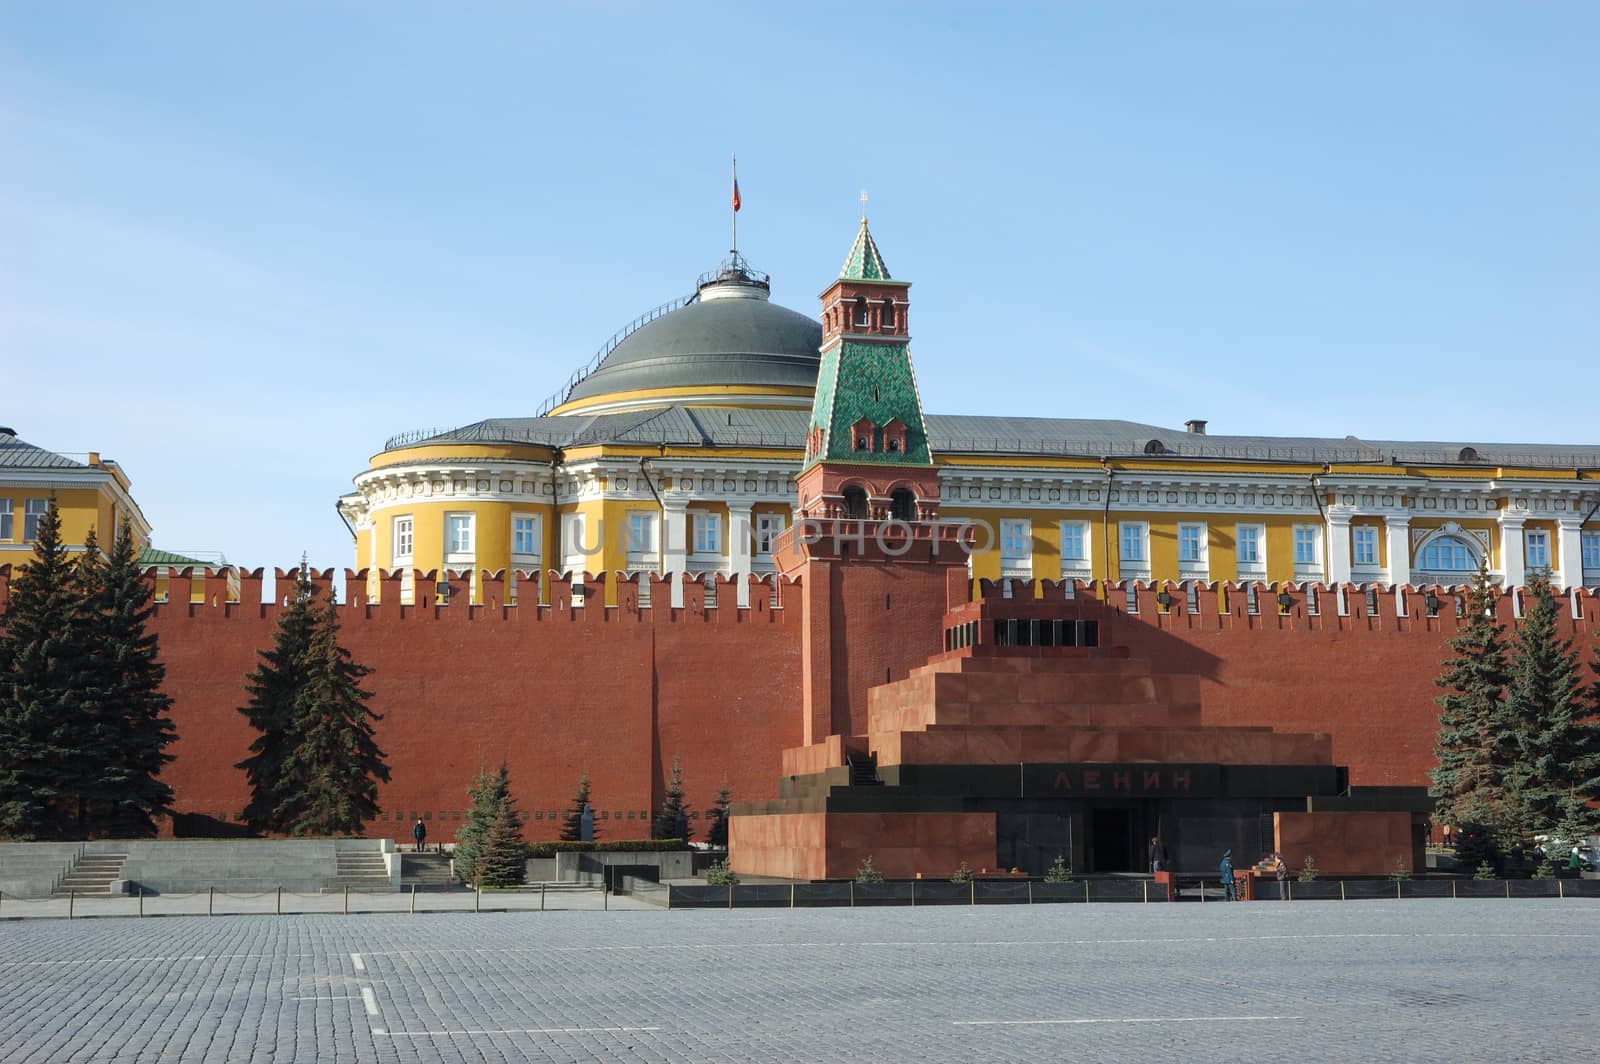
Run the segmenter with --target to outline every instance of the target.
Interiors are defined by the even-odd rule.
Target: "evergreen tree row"
[[[1446,692],[1435,699],[1440,709],[1432,792],[1438,800],[1441,817],[1459,826],[1481,826],[1505,848],[1551,830],[1572,841],[1600,827],[1600,704],[1600,683],[1585,683],[1574,641],[1559,637],[1558,606],[1546,573],[1531,574],[1526,589],[1529,607],[1513,638],[1508,639],[1495,614],[1496,593],[1483,570],[1466,596],[1467,622],[1450,642],[1452,653],[1435,683]]]
[[[382,718],[367,706],[372,694],[360,684],[373,670],[354,661],[339,641],[340,621],[332,596],[316,602],[302,564],[292,600],[278,620],[272,647],[260,652],[258,666],[246,678],[247,704],[239,709],[258,734],[250,747],[251,755],[236,766],[245,770],[251,794],[244,817],[254,830],[295,835],[359,834],[377,812],[377,785],[390,779],[390,772],[375,738],[373,723]]]
[[[150,590],[142,577],[130,525],[119,526],[109,556],[102,554],[92,529],[75,559],[62,545],[59,513],[53,499],[40,522],[33,559],[12,578],[8,611],[0,621],[0,835],[18,839],[74,839],[153,836],[157,819],[171,814],[172,789],[160,780],[161,769],[173,759],[165,750],[177,737],[168,713],[172,701],[162,691],[164,676],[156,637],[145,629],[152,612]]]

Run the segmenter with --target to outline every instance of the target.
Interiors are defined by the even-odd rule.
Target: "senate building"
[[[735,253],[686,296],[642,316],[620,331],[531,416],[490,418],[446,431],[409,432],[389,439],[338,505],[354,532],[357,569],[442,571],[480,602],[476,572],[506,570],[520,595],[537,573],[773,573],[775,538],[795,521],[796,489],[814,397],[833,383],[819,376],[824,325],[832,318],[842,331],[911,336],[910,284],[894,279],[864,218],[838,278],[877,283],[881,299],[859,295],[821,308],[822,319],[772,303],[769,279]],[[1548,570],[1557,586],[1600,585],[1600,446],[1214,435],[1197,419],[1177,428],[1114,420],[928,413],[916,436],[937,459],[940,519],[973,522],[971,577],[1024,579],[1389,585],[1460,584],[1484,564],[1498,583],[1517,586],[1532,569]],[[851,445],[866,454],[898,445],[894,429],[865,417]],[[852,499],[862,516],[894,508],[889,497]]]

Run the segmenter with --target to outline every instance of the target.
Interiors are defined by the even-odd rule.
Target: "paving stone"
[[[1567,899],[1184,905],[1086,905],[730,911],[726,910],[178,917],[162,919],[31,920],[0,923],[0,1059],[9,1062],[118,1061],[574,1061],[1149,1060],[1153,1055],[1203,1061],[1282,1057],[1313,1061],[1549,1060],[1588,1043],[1600,901]]]

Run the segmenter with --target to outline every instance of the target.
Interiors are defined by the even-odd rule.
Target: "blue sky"
[[[740,155],[740,250],[774,277],[774,300],[809,313],[850,246],[863,187],[879,244],[894,275],[913,281],[913,354],[928,411],[1129,418],[1167,425],[1208,417],[1215,432],[1593,444],[1600,313],[1600,76],[1593,60],[1600,10],[1592,4],[1262,3],[711,5],[0,3],[0,422],[59,452],[101,451],[126,465],[160,546],[220,550],[245,565],[352,564],[352,549],[333,502],[391,433],[528,413],[633,315],[684,292],[727,251],[728,152]]]

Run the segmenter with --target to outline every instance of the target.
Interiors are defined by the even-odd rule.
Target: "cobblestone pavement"
[[[473,912],[475,905],[483,911],[592,910],[658,908],[635,897],[604,894],[600,889],[565,884],[545,892],[535,888],[520,890],[487,890],[477,899],[469,888],[436,892],[344,892],[311,893],[266,891],[249,893],[215,892],[174,893],[136,897],[127,895],[35,898],[0,897],[0,918],[11,919],[111,917],[254,914],[410,913]]]
[[[1575,1059],[1592,1055],[1600,902],[1573,899],[1209,905],[1097,905],[471,914],[178,917],[156,920],[17,921],[0,925],[0,1061],[638,1061],[1136,1060],[1498,1061]]]

